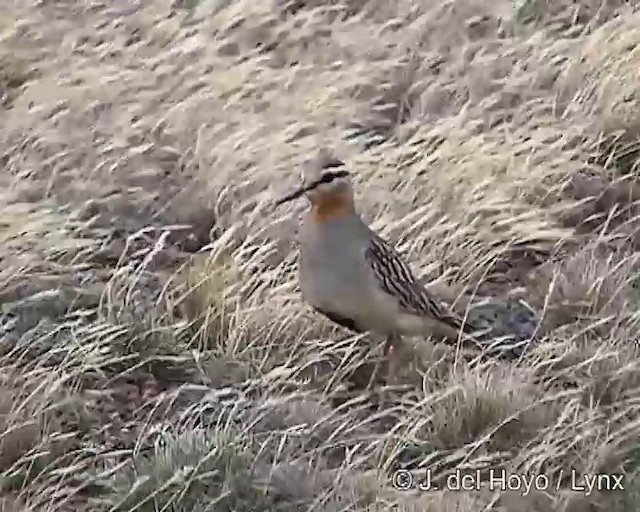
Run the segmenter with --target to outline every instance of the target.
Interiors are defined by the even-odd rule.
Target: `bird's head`
[[[350,176],[343,162],[330,154],[327,150],[321,149],[315,159],[303,166],[302,176],[303,180],[301,187],[276,202],[276,206],[296,199],[304,195],[308,198],[316,215],[320,219],[331,217],[353,208],[354,195]]]

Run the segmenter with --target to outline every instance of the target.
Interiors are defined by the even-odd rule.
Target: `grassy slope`
[[[619,1],[525,2],[470,0],[427,2],[369,0],[256,2],[252,0],[184,2],[123,2],[116,8],[96,2],[20,0],[0,11],[0,302],[0,510],[282,511],[303,510],[480,510],[637,510],[640,384],[637,315],[638,187],[636,183],[640,17]],[[474,289],[504,297],[515,287],[543,316],[543,341],[518,364],[493,363],[475,367],[428,343],[417,343],[403,377],[406,387],[376,412],[368,395],[344,392],[369,347],[307,311],[295,290],[295,211],[273,212],[268,201],[297,182],[296,166],[322,144],[334,148],[356,172],[362,212],[382,234],[395,241],[436,290],[452,301]],[[548,475],[555,485],[547,492],[407,493],[393,490],[390,474],[401,466],[418,472],[420,462],[440,479],[455,467],[497,467]],[[624,493],[571,493],[566,475],[573,468],[577,473],[626,472]]]

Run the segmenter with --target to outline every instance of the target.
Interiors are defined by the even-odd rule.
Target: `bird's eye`
[[[334,178],[334,174],[330,172],[328,173],[323,174],[319,181],[319,183],[330,183]]]
[[[345,170],[340,170],[340,171],[324,173],[318,182],[318,184],[323,183],[329,183],[333,181],[334,179],[346,177],[348,176],[348,172]]]

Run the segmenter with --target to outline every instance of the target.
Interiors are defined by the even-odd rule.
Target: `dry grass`
[[[640,15],[625,1],[398,0],[150,1],[14,0],[0,12],[0,511],[337,511],[539,511],[636,511],[640,488],[640,386],[638,250],[640,226],[638,66],[640,62]],[[403,387],[384,390],[385,401],[359,391],[375,360],[368,338],[350,336],[305,308],[295,286],[295,229],[300,206],[275,212],[269,202],[298,181],[297,165],[321,146],[331,146],[354,169],[362,215],[404,252],[428,284],[461,309],[473,291],[503,299],[515,289],[541,316],[540,341],[517,362],[487,361],[476,365],[424,340],[416,340],[403,371]],[[427,470],[441,487],[450,475],[478,471],[486,479],[491,469],[549,479],[549,489],[503,491],[486,485],[472,492],[406,492],[393,488],[393,473],[401,469],[419,477]],[[624,474],[624,491],[586,493],[572,487],[572,479],[598,473]]]

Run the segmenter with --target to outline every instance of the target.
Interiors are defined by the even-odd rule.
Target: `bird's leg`
[[[391,334],[386,337],[383,349],[383,358],[378,358],[366,390],[371,391],[378,379],[380,373],[382,360],[385,361],[387,368],[386,384],[396,384],[398,367],[399,345],[400,340],[397,335]]]
[[[375,365],[367,386],[367,391],[372,391],[376,384],[380,375],[381,367],[382,360],[386,358],[388,350],[388,338],[386,338],[383,349],[383,357],[377,357]]]
[[[387,337],[385,344],[384,353],[385,358],[387,361],[387,385],[393,385],[397,383],[400,344],[400,340],[396,334],[392,334]]]
[[[377,356],[375,365],[367,386],[367,391],[371,392],[375,386],[377,380],[380,372],[381,360],[382,358],[378,357]],[[385,345],[386,347],[386,343],[385,341]]]

